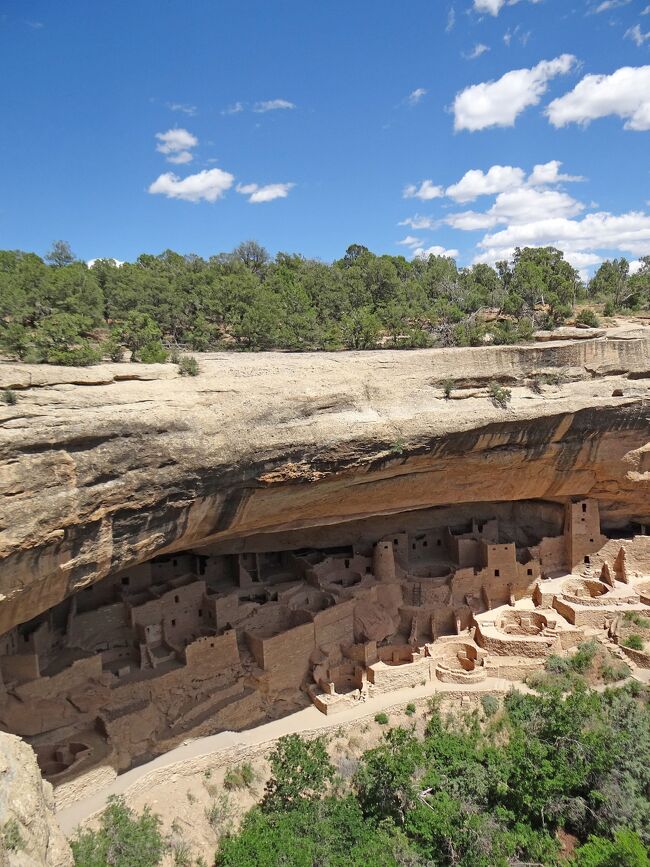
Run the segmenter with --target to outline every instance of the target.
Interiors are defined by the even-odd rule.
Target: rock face
[[[74,862],[71,851],[55,819],[52,785],[42,780],[33,750],[18,737],[0,731],[0,830],[4,838],[0,846],[0,867],[72,867]]]
[[[0,635],[91,583],[157,554],[210,543],[232,551],[268,542],[271,533],[286,548],[295,536],[345,522],[445,504],[543,499],[560,503],[579,495],[597,500],[604,528],[650,523],[650,338],[647,329],[576,342],[548,343],[543,346],[332,354],[210,354],[200,358],[201,373],[195,378],[180,378],[174,366],[116,364],[81,370],[0,364],[0,387],[15,387],[19,402],[0,408]],[[490,401],[487,385],[494,380],[512,390],[512,402],[504,409]],[[454,381],[449,400],[442,384]]]

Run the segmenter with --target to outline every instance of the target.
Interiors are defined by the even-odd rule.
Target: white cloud
[[[564,251],[568,259],[574,263],[580,261],[580,268],[601,260],[595,251],[602,250],[612,250],[642,256],[650,249],[650,215],[643,212],[630,212],[620,215],[615,215],[608,212],[597,212],[576,220],[563,217],[542,218],[528,223],[509,226],[502,230],[485,236],[479,245],[484,251],[478,258],[483,261],[503,259],[507,251],[519,246],[555,246]]]
[[[568,73],[576,61],[573,55],[565,54],[548,61],[542,61],[530,69],[511,70],[496,81],[485,82],[470,86],[456,95],[453,106],[456,130],[466,129],[472,131],[480,130],[493,126],[513,126],[518,115],[527,107],[538,104],[547,89],[549,81],[556,76]]]
[[[524,224],[544,218],[565,217],[572,217],[584,210],[584,206],[568,194],[557,190],[542,190],[526,187],[517,190],[501,193],[497,196],[494,204],[487,213],[501,222],[506,222],[516,225]]]
[[[577,182],[585,180],[582,176],[576,176],[565,174],[558,172],[562,164],[559,160],[552,160],[547,163],[535,165],[528,179],[528,184],[532,186],[552,185],[562,182]]]
[[[198,139],[186,129],[180,128],[175,128],[162,133],[157,133],[158,144],[156,146],[156,150],[165,155],[168,162],[176,164],[182,164],[190,162],[193,158],[191,148],[195,147],[198,143]]]
[[[632,1],[630,0],[603,0],[603,2],[600,2],[598,6],[591,11],[597,14],[627,5]]]
[[[428,92],[425,88],[417,88],[410,93],[406,100],[409,106],[416,106]]]
[[[205,201],[214,202],[221,198],[234,182],[234,175],[217,168],[208,170],[204,170],[181,179],[172,172],[163,173],[148,187],[148,192],[152,194],[162,194],[169,198],[176,198],[193,202]]]
[[[407,218],[404,220],[399,222],[398,225],[403,226],[408,226],[415,230],[428,229],[432,229],[436,227],[437,223],[433,218],[416,214],[412,217]]]
[[[491,14],[496,17],[504,6],[512,6],[519,2],[519,0],[474,0],[473,8],[475,12]],[[541,0],[530,0],[530,2],[535,3],[541,2]]]
[[[232,115],[240,113],[244,111],[245,107],[243,103],[237,100],[233,105],[229,106],[221,111],[221,115]]]
[[[279,198],[286,198],[291,190],[295,185],[294,183],[278,183],[261,186],[254,183],[248,184],[238,184],[236,188],[237,192],[248,197],[249,203],[263,203],[272,201]]]
[[[194,116],[197,112],[197,107],[193,105],[174,102],[170,102],[172,103],[167,103],[167,108],[172,111],[177,112],[183,113],[189,116]]]
[[[427,248],[416,248],[413,252],[413,258],[428,259],[429,256],[440,256],[452,258],[457,258],[460,252],[456,249],[447,249],[441,246],[435,245]]]
[[[496,225],[498,221],[496,217],[489,214],[472,211],[466,211],[453,214],[446,218],[445,222],[453,228],[464,231],[475,231],[490,228]]]
[[[625,32],[624,37],[632,39],[638,47],[642,47],[646,40],[650,40],[650,31],[642,33],[639,23],[630,28]]]
[[[288,110],[296,108],[295,104],[284,99],[274,99],[272,100],[256,102],[253,107],[253,111],[257,113],[264,113],[276,110]]]
[[[641,15],[649,15],[650,13],[650,5],[648,5],[642,10]]]
[[[638,67],[622,67],[610,75],[586,75],[573,90],[561,97],[552,101],[545,112],[554,127],[563,127],[570,123],[589,124],[592,120],[610,115],[616,115],[627,120],[624,129],[641,131],[650,129],[650,65]]]
[[[630,261],[629,266],[629,271],[632,276],[642,269],[644,263],[637,259]]]
[[[405,187],[403,193],[403,198],[418,198],[425,201],[444,196],[444,189],[438,185],[434,185],[432,181],[428,179],[421,182],[420,186],[411,184]]]
[[[407,235],[406,237],[396,243],[396,244],[411,247],[419,247],[423,243],[422,239],[411,235]]]
[[[447,22],[445,30],[448,33],[452,31],[455,25],[456,17],[455,9],[453,5],[448,10],[447,18]]]
[[[481,195],[490,195],[520,186],[524,183],[525,175],[523,169],[510,166],[493,165],[486,173],[477,169],[466,172],[459,182],[447,188],[446,195],[461,203],[472,201]]]
[[[471,52],[463,54],[463,57],[470,60],[477,59],[485,53],[490,51],[490,47],[482,43],[477,43],[474,47]]]

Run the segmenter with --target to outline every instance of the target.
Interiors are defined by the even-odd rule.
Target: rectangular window
[[[500,575],[500,571],[499,569],[495,569],[494,572],[495,577],[499,577]]]

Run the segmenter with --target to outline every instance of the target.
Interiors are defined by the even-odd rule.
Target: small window
[[[123,576],[121,580],[121,584],[124,586],[128,586],[130,584],[130,580],[129,576]]]
[[[594,542],[594,541],[593,537],[592,539],[589,540],[591,544],[592,543]]]
[[[499,577],[500,575],[500,571],[499,569],[495,569],[494,571],[494,575],[495,577]]]
[[[436,543],[438,547],[442,545],[442,540],[440,539],[438,539]]]
[[[345,568],[349,568],[350,562],[347,558],[345,561]]]
[[[174,599],[175,603],[179,603],[180,599],[179,600],[179,595],[175,595]]]
[[[582,503],[582,512],[585,513],[586,513],[587,509],[587,505],[586,503]]]
[[[202,609],[198,609],[198,616],[201,617],[203,616],[203,612]]]
[[[423,547],[427,547],[428,545],[428,543],[426,539],[423,543]]]
[[[171,620],[171,624],[174,628],[176,624],[176,620],[174,619]]]
[[[173,559],[173,566],[177,566],[177,559]]]
[[[532,568],[528,568],[527,570],[527,574],[528,576],[532,576],[533,575],[533,571]]]
[[[415,550],[416,548],[416,543],[413,543],[412,545],[412,549]]]
[[[398,544],[398,539],[394,539],[394,545],[397,546]]]
[[[584,563],[586,564],[590,564],[590,558],[589,556],[585,556],[584,559]]]

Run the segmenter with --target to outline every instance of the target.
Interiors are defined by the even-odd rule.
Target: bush
[[[387,725],[389,721],[388,715],[384,711],[376,714],[374,718],[377,723],[381,725]]]
[[[4,388],[2,395],[2,400],[5,404],[10,405],[15,405],[17,402],[17,397],[14,391],[10,388]]]
[[[579,674],[585,673],[591,666],[595,656],[598,651],[598,645],[595,640],[579,643],[576,653],[568,659],[570,669]]]
[[[631,623],[637,626],[642,629],[650,629],[650,619],[646,618],[639,612],[626,612],[624,616],[624,621],[627,623]]]
[[[182,356],[178,364],[179,373],[183,376],[187,375],[190,376],[197,376],[199,372],[199,364],[194,356]]]
[[[406,705],[405,711],[406,715],[410,717],[414,715],[416,711],[416,707],[414,703],[410,703]]]
[[[493,716],[499,711],[499,700],[493,695],[483,695],[480,700],[485,717],[488,718]]]
[[[442,385],[443,392],[445,399],[449,399],[451,395],[454,385],[454,381],[451,379],[445,379]]]
[[[112,362],[122,362],[124,355],[124,349],[120,342],[112,336],[105,343],[103,348],[105,354],[109,357]]]
[[[576,323],[586,325],[590,327],[597,327],[601,324],[599,318],[593,309],[588,308],[581,311],[576,318]]]
[[[229,790],[246,788],[250,788],[253,784],[255,780],[255,775],[252,766],[248,762],[241,765],[230,769],[226,773],[224,779],[224,787]]]
[[[614,304],[610,299],[604,304],[603,315],[606,317],[612,317],[616,314],[616,309]]]
[[[157,340],[143,346],[136,354],[136,359],[142,363],[152,364],[155,363],[165,363],[167,359],[167,353],[161,341]]]
[[[319,737],[309,741],[302,739],[299,735],[293,734],[280,738],[275,749],[270,755],[271,777],[266,786],[262,807],[265,811],[289,810],[299,805],[303,799],[317,795],[322,795],[328,784],[333,780],[335,772],[328,756],[323,738]]]
[[[495,381],[491,381],[488,386],[488,390],[489,396],[493,404],[502,408],[506,408],[511,399],[511,390],[501,386]]]
[[[228,829],[232,814],[232,810],[227,795],[222,793],[219,797],[215,799],[205,811],[206,818],[215,834],[219,834]]]
[[[624,646],[637,651],[642,651],[644,647],[644,643],[643,639],[640,635],[636,634],[631,634],[625,638],[623,642]]]
[[[121,797],[110,796],[107,808],[102,813],[98,830],[84,830],[71,843],[76,867],[154,867],[160,863],[166,847],[160,832],[160,819],[146,806],[140,816],[136,816]]]
[[[3,849],[10,852],[17,852],[25,849],[25,843],[22,837],[19,824],[15,818],[11,818],[4,825],[0,834],[0,841],[1,847],[0,851]]]
[[[631,671],[630,667],[625,662],[618,660],[612,660],[603,664],[601,671],[602,678],[607,683],[613,683],[625,679],[630,675]]]

